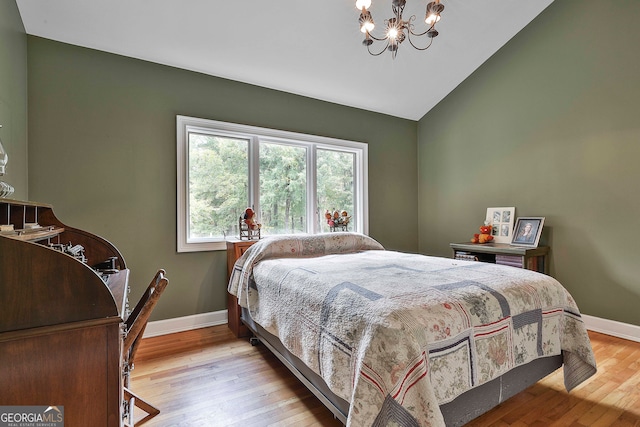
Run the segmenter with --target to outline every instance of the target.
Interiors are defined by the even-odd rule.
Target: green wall
[[[0,178],[1,180],[10,184],[15,188],[15,193],[10,197],[20,199],[27,198],[28,193],[27,182],[28,173],[27,166],[27,38],[16,3],[12,1],[0,1],[0,126],[0,139],[9,157],[5,175]]]
[[[546,216],[545,236],[552,247],[551,273],[569,289],[583,312],[590,315],[640,325],[640,264],[637,259],[640,236],[640,123],[638,119],[640,100],[640,27],[636,24],[640,13],[640,1],[599,2],[592,0],[564,0],[555,2],[418,123],[420,252],[450,256],[449,242],[468,240],[483,221],[487,206],[516,206],[516,216]]]
[[[29,195],[31,199],[52,204],[59,219],[69,225],[88,230],[107,238],[121,250],[132,272],[132,300],[136,299],[159,267],[166,268],[170,283],[151,320],[157,320],[221,310],[226,307],[226,251],[176,254],[176,114],[365,142],[369,145],[369,181],[370,235],[389,248],[416,252],[418,248],[417,223],[416,122],[360,110],[156,64],[29,36],[28,43],[29,125]],[[397,218],[397,212],[402,212],[403,222],[387,225],[389,217]]]

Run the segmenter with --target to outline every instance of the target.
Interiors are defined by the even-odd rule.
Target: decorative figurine
[[[485,225],[479,227],[480,233],[476,233],[471,240],[472,243],[478,243],[482,244],[484,243],[488,243],[494,240],[494,238],[491,233],[492,233],[492,226],[485,221]]]
[[[328,209],[325,213],[325,217],[327,220],[327,224],[329,225],[330,231],[334,232],[337,231],[348,231],[348,226],[351,216],[349,216],[347,211],[343,210],[341,213],[336,210],[332,214]]]
[[[262,224],[258,223],[256,219],[256,214],[252,208],[248,207],[240,218],[239,223],[240,239],[246,238],[247,240],[260,239],[260,231]]]

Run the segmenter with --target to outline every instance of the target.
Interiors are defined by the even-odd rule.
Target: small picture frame
[[[515,224],[511,245],[533,247],[537,247],[539,242],[544,223],[545,217],[518,217]]]
[[[492,226],[492,235],[494,238],[493,242],[500,243],[510,243],[512,240],[512,235],[515,212],[515,207],[492,207],[487,209],[485,221]]]

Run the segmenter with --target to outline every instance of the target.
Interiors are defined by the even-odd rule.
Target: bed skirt
[[[529,363],[515,368],[489,382],[465,392],[449,403],[440,406],[447,427],[455,427],[463,425],[485,413],[507,399],[524,390],[561,367],[563,359],[562,354],[533,360]],[[350,406],[348,402],[332,393],[322,378],[306,366],[302,361],[287,350],[276,336],[270,333],[253,321],[246,308],[242,308],[242,321],[265,346],[316,396],[334,415],[340,421],[345,425]]]

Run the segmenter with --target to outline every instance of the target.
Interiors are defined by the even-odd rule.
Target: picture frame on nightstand
[[[515,214],[515,207],[491,207],[487,209],[485,221],[492,226],[492,235],[495,243],[511,243],[512,237]]]
[[[544,223],[545,217],[518,217],[515,224],[511,245],[531,247],[535,248],[538,246]]]

